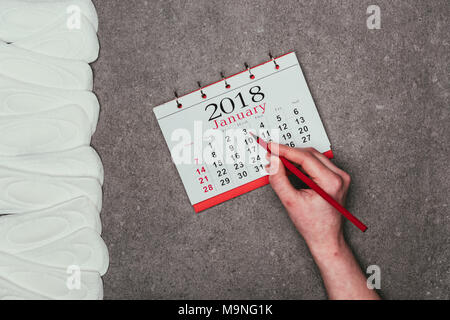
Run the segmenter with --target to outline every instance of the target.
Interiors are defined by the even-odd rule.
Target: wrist
[[[344,255],[349,249],[347,244],[341,232],[337,237],[329,239],[325,241],[321,241],[307,242],[309,248],[314,258],[317,262],[322,261],[326,261],[333,260],[340,256]]]

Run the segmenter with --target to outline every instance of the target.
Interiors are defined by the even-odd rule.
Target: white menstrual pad
[[[13,42],[15,46],[35,52],[53,57],[81,60],[90,63],[97,60],[99,52],[99,44],[96,32],[94,28],[88,20],[81,14],[79,28],[71,29],[67,27],[67,17],[62,16],[51,25],[26,38]]]
[[[62,228],[62,231],[70,231],[65,229],[70,228],[64,220],[49,217],[43,221],[35,220],[20,226],[21,229],[28,229],[28,234],[16,235],[10,232],[8,242],[4,243],[0,242],[0,252],[4,252],[12,254],[25,260],[48,266],[66,269],[70,266],[74,265],[79,266],[81,270],[91,271],[95,271],[102,275],[106,273],[109,263],[109,258],[106,246],[99,234],[94,230],[90,228],[86,228],[75,231],[63,237],[60,235],[55,237],[54,241],[48,243],[41,246],[36,246],[33,242],[33,237],[41,237],[40,241],[45,242],[43,237],[56,233],[58,228]],[[17,250],[17,242],[29,243],[29,248],[23,248],[23,250]],[[32,232],[32,228],[38,228],[42,230]],[[52,225],[45,224],[49,222],[55,223]]]
[[[89,91],[80,91],[55,89],[29,84],[0,75],[0,116],[23,115],[36,113],[59,108],[63,106],[73,104],[82,108],[92,125],[92,133],[94,133],[97,125],[99,113],[99,103],[95,94]]]
[[[48,208],[79,197],[84,196],[93,202],[99,212],[101,211],[102,201],[102,193],[101,186],[97,179],[91,178],[55,177],[45,175],[25,173],[24,172],[0,167],[0,199],[0,214],[10,214],[25,213],[31,211]]]
[[[4,278],[0,278],[0,300],[47,300],[51,298],[49,298],[23,288],[11,282]]]
[[[81,271],[79,279],[81,283],[79,288],[67,285],[72,283],[69,277],[75,275],[71,270],[54,268],[30,262],[6,253],[0,253],[0,299],[56,299],[61,300],[65,299],[82,300],[95,300],[103,298],[103,287],[101,278],[98,272]]]
[[[96,151],[91,146],[83,146],[81,147],[65,151],[48,153],[43,153],[18,156],[0,156],[0,167],[3,167],[31,173],[36,173],[53,176],[74,177],[89,177],[97,179],[103,185],[104,176],[103,165]]]
[[[0,0],[0,37],[3,41],[12,42],[28,37],[41,31],[54,24],[62,17],[69,18],[76,12],[85,16],[96,30],[98,30],[98,17],[94,6],[90,0],[57,0],[35,1],[13,0]]]
[[[7,216],[0,218],[0,252],[6,252],[33,262],[60,268],[66,268],[71,265],[77,265],[83,270],[97,271],[103,276],[108,266],[108,254],[107,249],[99,234],[100,226],[99,214],[94,205],[85,196],[48,209],[21,214]]]
[[[6,215],[0,217],[0,251],[10,252],[24,251],[46,245],[58,239],[63,238],[76,231],[85,228],[92,228],[96,233],[101,234],[101,223],[99,213],[94,204],[86,197],[79,197],[46,209],[26,212],[22,214]]]
[[[108,249],[101,237],[100,213],[102,205],[103,166],[97,152],[90,146],[91,138],[96,130],[100,108],[98,100],[93,91],[93,73],[89,64],[97,59],[99,53],[97,12],[91,0],[0,0],[0,299],[103,299],[103,287],[101,276],[105,274],[109,265]]]
[[[0,74],[23,82],[59,89],[82,90],[92,90],[93,86],[93,75],[92,70],[86,62],[51,57],[17,47],[14,45],[5,43],[0,41]]]
[[[92,124],[87,117],[85,112],[79,107],[75,105],[69,105],[57,109],[38,113],[21,116],[10,116],[0,117],[0,155],[18,155],[61,151],[91,144],[90,143]]]

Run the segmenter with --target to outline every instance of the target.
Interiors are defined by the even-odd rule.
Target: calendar
[[[255,134],[267,141],[274,141],[293,147],[313,147],[330,158],[333,157],[329,141],[295,53],[292,52],[277,58],[272,58],[266,62],[233,75],[208,86],[202,87],[195,91],[164,104],[153,109],[187,194],[195,211],[199,212],[267,184],[269,180],[265,167],[268,163],[265,156],[266,152],[256,141],[251,133]]]

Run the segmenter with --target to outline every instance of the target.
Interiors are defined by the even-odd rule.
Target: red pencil
[[[346,209],[342,206],[321,188],[308,177],[285,158],[281,156],[278,156],[286,168],[300,179],[316,192],[323,198],[328,202],[335,208],[345,217],[353,223],[357,227],[363,232],[367,231],[367,226],[354,216]],[[257,140],[260,145],[270,153],[271,153],[266,142],[257,136],[251,133]]]

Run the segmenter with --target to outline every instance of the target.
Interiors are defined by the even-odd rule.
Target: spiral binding
[[[177,91],[174,91],[174,94],[176,98],[177,107],[180,108],[182,108],[182,104],[180,103],[178,99],[179,99],[179,97]]]
[[[275,59],[271,53],[269,51],[269,56],[271,60],[272,60],[274,64],[276,69],[278,70],[280,67],[275,60]]]
[[[255,76],[253,75],[249,66],[247,63],[244,63],[245,67],[249,74],[250,79],[253,79],[251,80],[255,79]]]
[[[224,80],[225,87],[226,89],[230,89],[231,87],[230,83],[228,81],[223,72],[220,72],[220,75],[223,82]],[[279,70],[281,66],[277,63],[276,58],[274,58],[270,51],[268,54],[271,62],[272,61],[274,63],[275,69]],[[207,97],[206,93],[203,90],[203,88],[200,81],[197,82],[199,89],[200,87],[200,92],[202,99],[206,99]],[[247,63],[244,63],[245,68],[246,70],[249,74],[250,79],[255,79],[255,75],[252,73],[251,69]],[[180,99],[178,95],[177,91],[174,91],[175,99],[178,108],[182,108],[182,103],[178,100]]]
[[[226,89],[230,89],[231,87],[231,86],[227,81],[225,77],[223,72],[220,73],[222,80],[224,80],[225,86]]]
[[[201,96],[204,100],[205,98],[206,100],[207,96],[204,92],[201,85],[200,81],[197,82],[197,83],[200,89]]]

